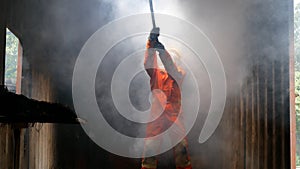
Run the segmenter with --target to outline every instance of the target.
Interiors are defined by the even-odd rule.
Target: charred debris
[[[37,123],[35,122],[44,123],[60,123],[79,124],[80,119],[76,115],[74,111],[70,108],[61,104],[57,103],[49,103],[44,101],[40,101],[28,98],[21,94],[16,94],[9,91],[3,84],[0,88],[0,102],[1,106],[0,117],[0,123]]]

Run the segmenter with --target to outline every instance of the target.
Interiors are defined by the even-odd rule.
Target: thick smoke
[[[245,30],[244,18],[241,14],[245,7],[240,3],[228,3],[228,1],[196,1],[198,0],[188,1],[170,0],[158,1],[154,0],[153,3],[155,12],[166,14],[181,18],[195,25],[205,33],[211,41],[219,54],[224,67],[227,80],[227,95],[233,95],[238,93],[243,81],[248,74],[246,64],[247,62],[244,51],[245,46],[243,38],[243,34]],[[145,47],[146,35],[144,39],[134,40],[120,45],[116,51],[108,54],[106,61],[98,71],[98,78],[96,86],[97,96],[101,99],[97,101],[99,105],[104,111],[108,105],[113,107],[110,100],[106,100],[111,96],[100,89],[109,87],[109,83],[103,82],[109,80],[104,77],[113,75],[106,72],[113,72],[115,68],[118,64],[126,55],[128,48],[140,49]],[[197,141],[209,108],[211,96],[211,89],[209,76],[204,66],[200,64],[194,64],[186,65],[191,68],[197,68],[197,81],[199,88],[201,100],[199,113],[197,121],[193,129],[189,134],[191,151],[192,154],[197,155],[202,154],[200,145]],[[144,13],[149,13],[149,7],[148,0],[136,0],[132,1],[128,0],[121,1],[115,0],[113,1],[106,1],[112,5],[113,18],[117,19],[123,17],[135,14]],[[109,113],[106,116],[107,120],[120,132],[128,135],[142,137],[145,130],[145,126],[141,126],[134,123],[121,122],[122,117],[118,114],[116,110],[107,108]],[[148,91],[149,86],[144,78],[145,74],[141,73],[133,81],[131,88],[131,93],[136,93],[131,95],[131,102],[138,108],[145,109],[149,106],[148,97],[143,91]],[[213,146],[210,148],[206,148],[206,150],[215,149],[220,149],[225,152],[228,151],[221,141],[225,138],[214,135],[214,143],[206,144],[203,146]],[[168,43],[168,39],[162,37],[162,43],[166,43],[167,47],[172,47],[172,42]],[[182,30],[184,33],[189,34],[189,30]],[[195,160],[195,168],[199,161]],[[144,32],[151,31],[151,26],[150,28]],[[115,56],[118,52],[122,55]],[[189,55],[184,57],[189,60]],[[119,29],[126,29],[123,26]],[[161,33],[164,33],[162,28]],[[121,78],[120,83],[123,83]]]
[[[240,86],[245,76],[247,76],[247,69],[244,50],[247,42],[243,39],[246,24],[244,18],[241,14],[245,10],[246,6],[240,2],[230,3],[226,1],[219,1],[215,0],[211,1],[200,1],[194,0],[190,1],[168,0],[162,1],[153,1],[154,8],[155,12],[175,16],[186,20],[197,26],[199,28],[206,34],[216,48],[220,56],[225,68],[226,74],[228,78],[229,88],[227,89],[231,92],[236,91],[236,87]],[[143,13],[147,13],[150,11],[149,6],[149,0],[136,0],[132,1],[128,0],[120,1],[108,1],[113,5],[112,10],[114,18],[118,18],[134,14]],[[148,30],[144,31],[151,31],[151,26]],[[187,30],[185,33],[190,34]],[[164,33],[162,29],[161,33]]]
[[[126,16],[134,14],[144,13],[148,13],[150,12],[149,1],[147,0],[128,0],[120,1],[114,0],[112,1],[108,0],[104,0],[107,2],[112,4],[113,5],[112,12],[114,17],[117,18]],[[181,2],[178,0],[166,0],[162,1],[153,1],[154,8],[154,12],[168,14],[180,17],[180,16],[184,16],[183,13],[181,6],[181,5],[186,2]]]

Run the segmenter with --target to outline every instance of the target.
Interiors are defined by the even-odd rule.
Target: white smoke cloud
[[[113,5],[113,10],[112,12],[116,18],[122,17],[135,14],[144,13],[149,13],[150,11],[149,1],[147,0],[105,0],[105,2],[110,3]],[[160,13],[167,14],[179,17],[183,17],[184,13],[182,11],[180,3],[179,5],[179,0],[162,0],[164,1],[158,0],[153,0],[153,5],[155,14],[156,13]]]

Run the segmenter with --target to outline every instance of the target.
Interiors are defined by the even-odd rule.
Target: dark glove
[[[165,48],[163,44],[161,42],[157,41],[156,42],[154,45],[154,49],[155,47],[157,51],[158,50],[160,53],[160,50],[164,50]]]
[[[151,41],[158,41],[159,31],[160,33],[160,28],[158,27],[154,28],[151,30],[148,40],[149,39]]]
[[[158,41],[158,38],[157,40],[153,40],[153,41],[148,40],[147,44],[147,48],[154,48],[156,51],[160,52],[165,49],[163,44],[162,43]]]
[[[160,42],[159,42],[158,37],[160,34],[159,35],[160,31],[160,28],[158,27],[154,28],[151,30],[148,40],[149,38],[149,48],[154,48],[159,52],[163,51],[165,49],[163,44]]]

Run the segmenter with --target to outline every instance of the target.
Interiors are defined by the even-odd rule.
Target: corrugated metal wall
[[[241,130],[239,133],[240,137],[243,137],[239,149],[244,149],[244,168],[250,169],[255,168],[261,168],[276,169],[274,168],[286,169],[290,168],[290,163],[289,150],[290,152],[289,131],[290,127],[289,122],[289,100],[288,65],[281,61],[277,62],[271,61],[269,63],[258,66],[254,68],[252,76],[245,85],[241,95],[237,102],[239,102],[237,108],[241,111],[237,111],[240,116],[239,121]]]
[[[290,160],[290,84],[290,73],[289,66],[294,63],[289,63],[290,57],[290,46],[294,42],[289,38],[293,27],[293,23],[289,22],[292,17],[292,3],[275,2],[271,5],[279,8],[269,8],[268,15],[259,15],[265,14],[268,4],[262,4],[256,10],[261,19],[257,20],[250,19],[248,25],[252,24],[252,28],[248,33],[253,37],[258,39],[257,43],[250,42],[249,45],[250,60],[249,64],[252,71],[249,76],[245,81],[239,98],[235,99],[234,114],[238,118],[232,121],[239,130],[234,135],[239,135],[232,140],[234,144],[236,139],[240,140],[238,145],[234,146],[237,151],[243,149],[244,155],[243,165],[238,162],[243,159],[236,159],[238,165],[234,165],[234,168],[242,168],[252,169],[256,168],[281,169],[288,169],[291,167]],[[285,20],[281,17],[287,18]]]
[[[252,85],[247,86],[248,90],[250,86],[254,93],[249,98],[254,104],[252,103],[254,110],[253,109],[250,116],[246,113],[246,124],[251,123],[252,125],[247,125],[247,129],[252,131],[255,135],[247,133],[247,140],[252,139],[246,145],[251,149],[252,157],[262,157],[263,160],[257,164],[259,168],[288,168],[289,156],[289,115],[289,88],[288,64],[283,64],[287,61],[271,61],[269,66],[261,66],[257,68],[263,70],[258,72],[265,72],[263,73],[256,73],[252,82]],[[251,145],[259,145],[258,151],[256,153],[254,148]],[[253,166],[250,160],[246,158],[249,162],[245,163],[248,165]],[[257,129],[252,127],[257,125]]]
[[[251,76],[247,79],[242,87],[239,96],[231,96],[227,98],[225,110],[220,125],[215,134],[221,136],[223,145],[228,151],[219,150],[219,154],[214,154],[216,160],[221,161],[219,167],[231,169],[287,169],[291,169],[290,158],[290,125],[289,94],[289,85],[288,66],[286,57],[282,57],[281,61],[271,61],[266,64],[259,65],[254,67]],[[210,158],[202,157],[206,162],[199,164],[196,163],[196,168],[214,166],[213,164],[209,164]],[[203,151],[209,156],[209,148],[203,147]],[[214,142],[212,139],[208,142]],[[218,156],[222,153],[222,157]]]

